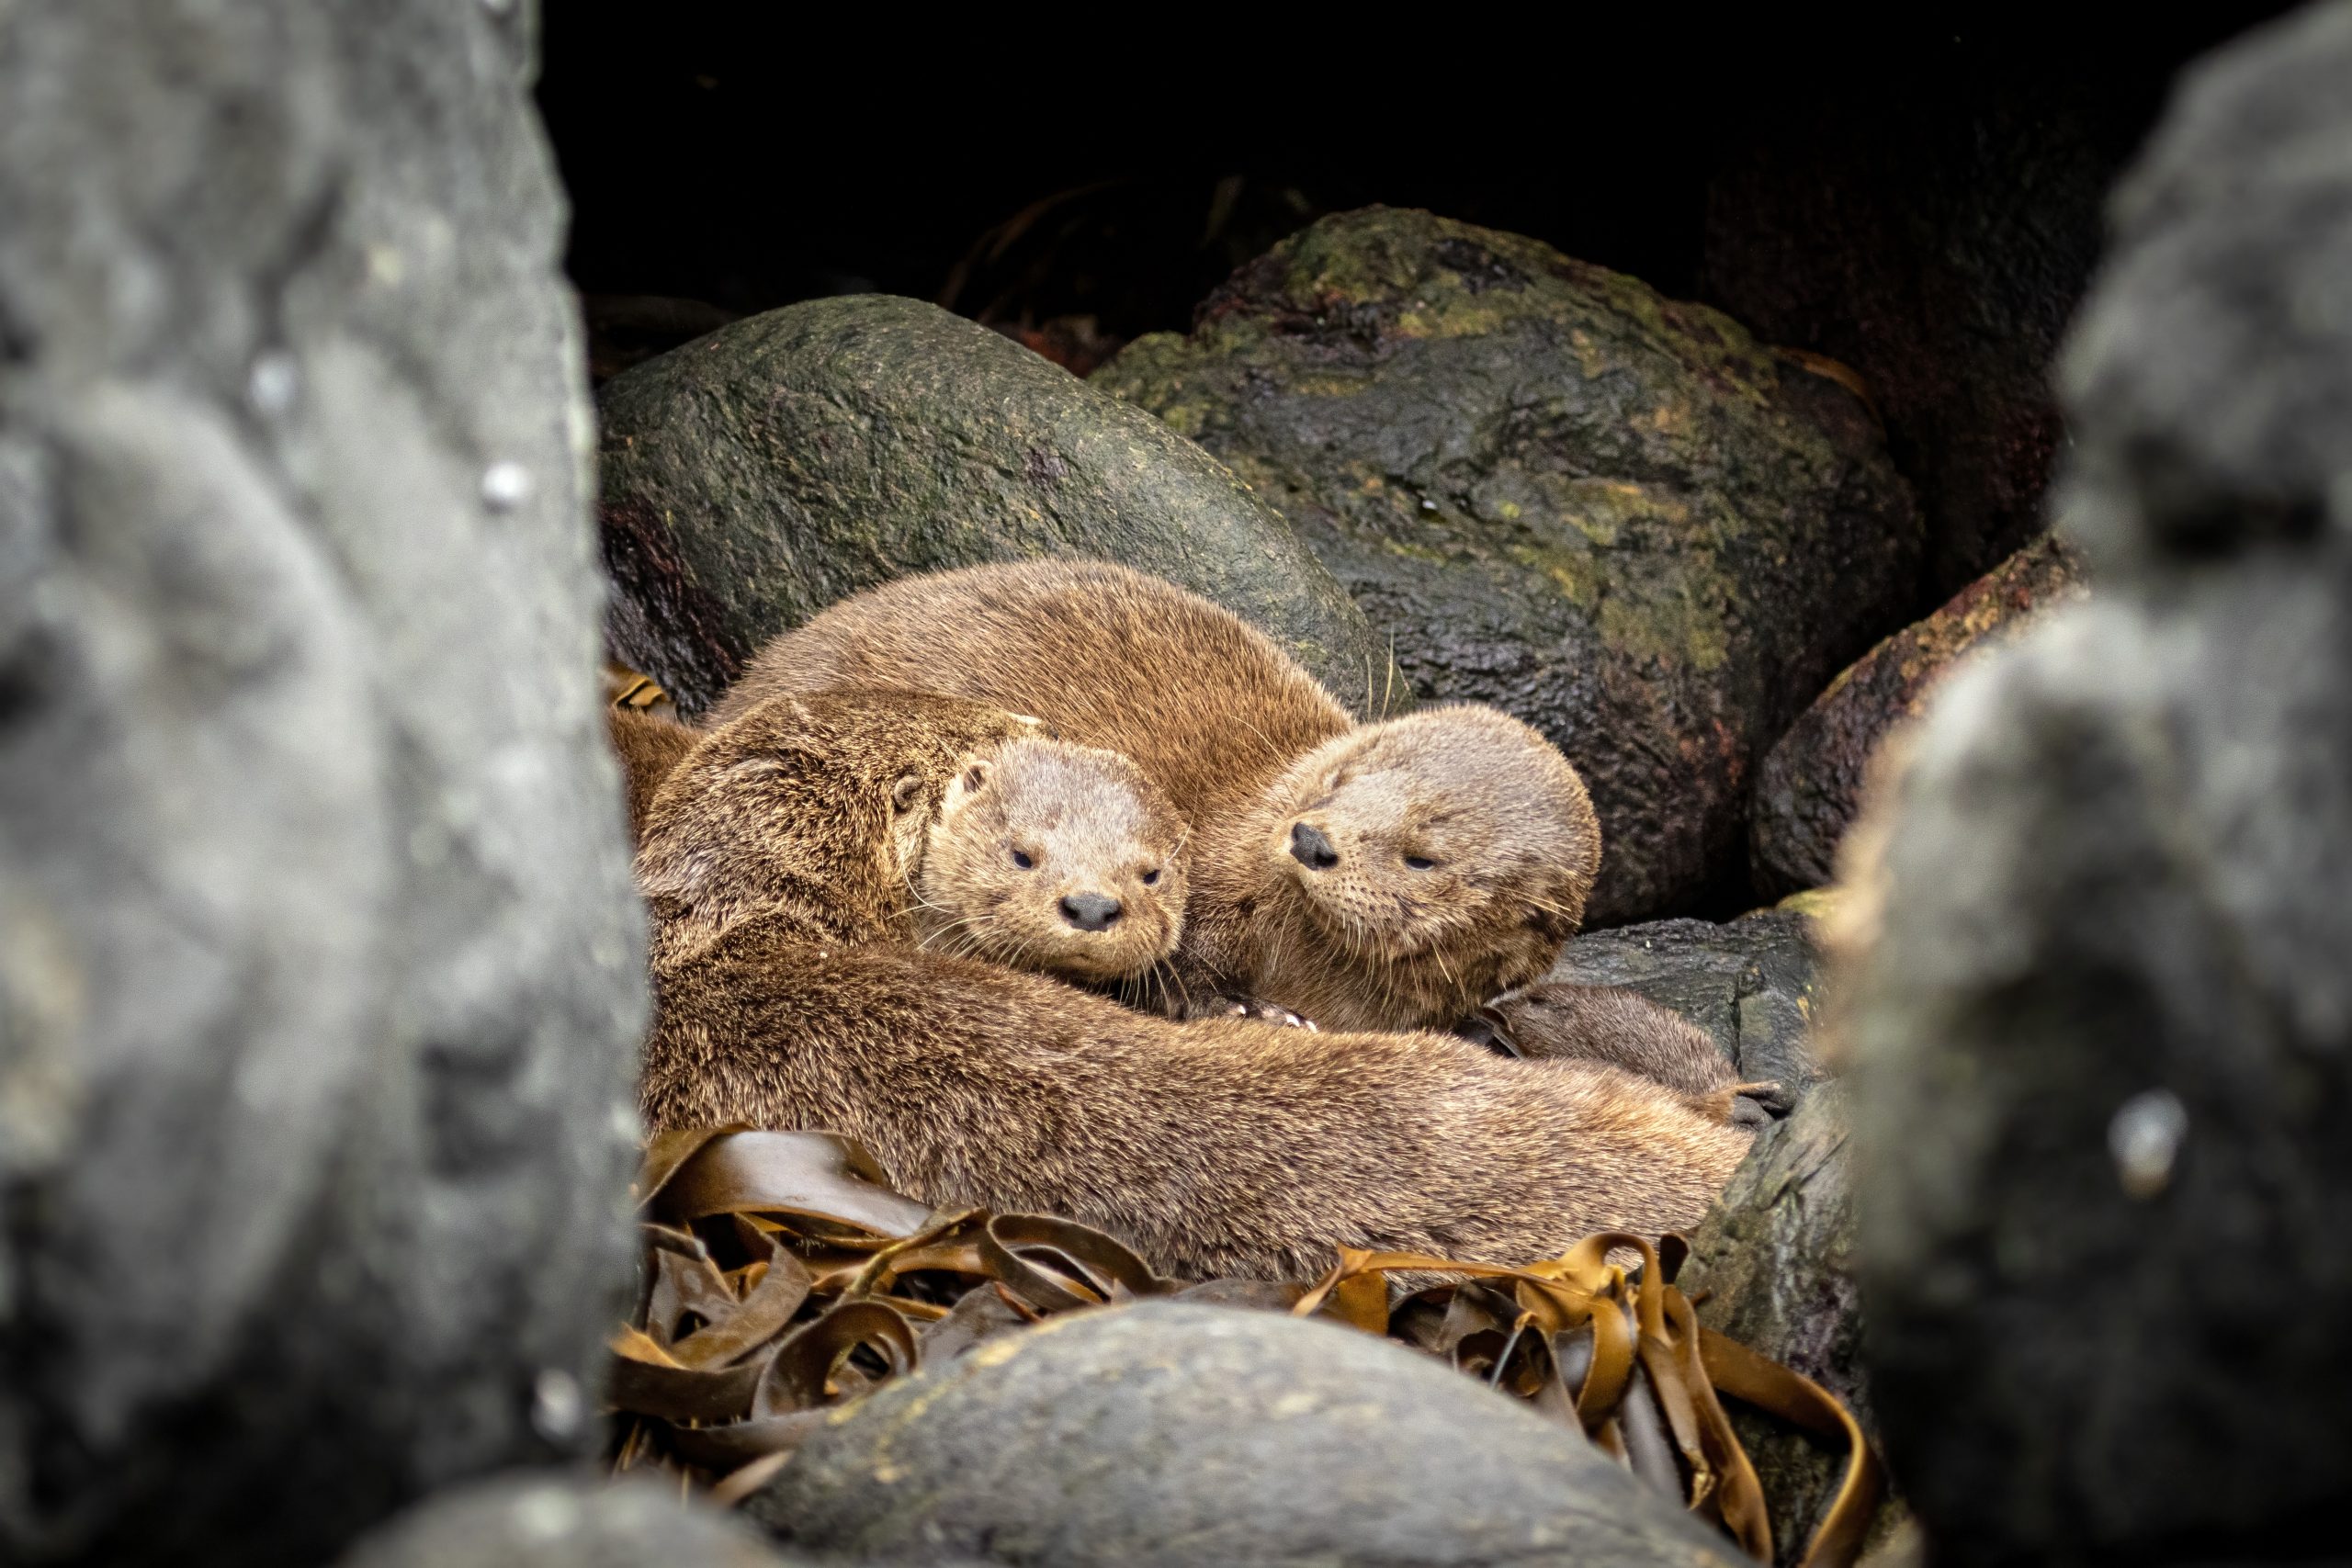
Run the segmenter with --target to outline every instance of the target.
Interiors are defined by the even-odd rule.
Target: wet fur
[[[1246,1020],[1170,1022],[1045,978],[911,948],[910,895],[929,822],[968,759],[1024,733],[1018,721],[976,704],[906,695],[831,694],[765,703],[712,735],[661,788],[639,868],[656,921],[657,1021],[645,1054],[640,1095],[651,1129],[726,1122],[836,1130],[865,1143],[899,1187],[925,1201],[1065,1214],[1115,1232],[1169,1274],[1301,1278],[1323,1269],[1341,1244],[1521,1261],[1555,1254],[1597,1228],[1654,1234],[1694,1224],[1746,1151],[1749,1135],[1693,1111],[1675,1091],[1604,1065],[1507,1061],[1456,1038],[1429,1034],[1321,1034]],[[724,843],[748,809],[764,825],[744,851]]]
[[[1362,727],[1270,640],[1222,608],[1161,581],[1105,563],[1039,561],[908,578],[843,602],[763,649],[718,710],[725,717],[771,696],[847,685],[950,692],[1038,715],[1066,739],[1130,756],[1193,829],[1186,933],[1159,1005],[1179,1018],[1219,1011],[1232,994],[1275,1003],[1337,1029],[1450,1026],[1490,996],[1541,976],[1578,923],[1600,858],[1599,829],[1576,771],[1539,734],[1495,709],[1456,705]],[[1340,874],[1307,874],[1286,852],[1287,834],[1303,818],[1321,825],[1342,853]],[[1436,868],[1413,872],[1401,857],[1427,851]]]

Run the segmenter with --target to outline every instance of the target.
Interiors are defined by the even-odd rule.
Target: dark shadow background
[[[1847,361],[1871,385],[1897,461],[1920,491],[1936,539],[1917,599],[1927,610],[2039,529],[2041,490],[2063,434],[2044,389],[2048,360],[2097,255],[2103,194],[2150,124],[2180,62],[2284,6],[2224,4],[2122,23],[2069,20],[1993,27],[1960,10],[1868,29],[1673,19],[1639,34],[1507,29],[1465,12],[1456,38],[1354,35],[1172,39],[1150,73],[1098,33],[986,35],[975,25],[902,19],[857,40],[812,37],[801,7],[550,6],[539,98],[576,210],[569,265],[587,301],[600,376],[738,315],[830,293],[876,289],[929,299],[1006,330],[1082,374],[1139,333],[1186,328],[1194,305],[1234,267],[1319,215],[1381,201],[1519,232],[1727,310],[1768,339]]]

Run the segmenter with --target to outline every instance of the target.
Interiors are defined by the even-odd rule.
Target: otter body
[[[1123,752],[1157,785],[1193,829],[1190,903],[1165,1010],[1182,1018],[1228,1011],[1236,997],[1295,1010],[1329,1028],[1385,1029],[1451,1026],[1492,995],[1539,977],[1577,927],[1600,859],[1599,829],[1580,779],[1556,750],[1526,726],[1491,708],[1454,705],[1362,727],[1270,640],[1222,608],[1164,581],[1102,562],[1035,561],[908,578],[842,602],[763,649],[717,711],[724,718],[776,695],[850,685],[947,692],[1039,716],[1067,739]]]
[[[1426,1034],[1321,1034],[1242,1019],[1175,1023],[1044,978],[915,949],[910,898],[934,818],[971,762],[1031,732],[1011,715],[952,698],[848,693],[764,703],[718,729],[659,792],[638,867],[656,921],[657,1016],[639,1084],[647,1123],[654,1129],[729,1122],[839,1131],[867,1145],[900,1189],[927,1202],[1058,1213],[1114,1231],[1167,1273],[1299,1279],[1327,1267],[1336,1246],[1408,1249],[1519,1261],[1552,1255],[1599,1228],[1654,1234],[1694,1224],[1747,1148],[1748,1134],[1699,1111],[1674,1090],[1605,1065],[1509,1062],[1456,1038]],[[726,848],[724,830],[749,812],[776,823],[752,853]]]

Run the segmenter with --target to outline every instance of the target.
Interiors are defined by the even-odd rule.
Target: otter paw
[[[1733,1085],[1730,1118],[1732,1124],[1759,1130],[1787,1116],[1794,1107],[1794,1097],[1777,1080]]]

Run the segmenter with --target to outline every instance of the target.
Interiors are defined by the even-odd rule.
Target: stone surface
[[[719,1508],[683,1503],[674,1486],[650,1480],[595,1482],[541,1475],[495,1480],[433,1498],[370,1534],[340,1560],[339,1568],[775,1568],[806,1560],[784,1557],[752,1529]]]
[[[1928,694],[1956,660],[1996,637],[2012,634],[2041,610],[2079,599],[2086,591],[2077,554],[2054,536],[2044,536],[1974,581],[1925,619],[1883,640],[1838,677],[1772,748],[1759,771],[1752,813],[1750,849],[1757,885],[1768,895],[1820,886],[1834,879],[1836,849],[1861,800],[1867,762],[1882,739],[1897,723],[1923,713]]]
[[[1702,1323],[1815,1381],[1843,1401],[1874,1441],[1878,1427],[1861,1358],[1863,1321],[1853,1274],[1855,1218],[1849,1145],[1849,1102],[1842,1085],[1828,1081],[1809,1095],[1788,1119],[1764,1130],[1715,1207],[1691,1237],[1691,1252],[1676,1282],[1696,1299]],[[1772,1506],[1778,1562],[1795,1563],[1843,1479],[1844,1455],[1770,1417],[1730,1403],[1734,1422]],[[1890,1533],[1905,1513],[1899,1504],[1888,1504],[1872,1533],[1875,1540]]]
[[[2192,71],[2114,206],[2115,244],[2063,359],[2077,457],[2065,503],[2101,590],[1956,675],[1937,698],[1890,804],[1881,933],[1859,968],[1850,1017],[1867,1351],[1879,1418],[1937,1562],[2263,1561],[2333,1538],[2351,1455],[2351,1257],[2340,1224],[2352,1192],[2352,519],[2344,457],[2352,441],[2352,7],[2334,4],[2267,28]]]
[[[689,715],[703,709],[762,643],[853,592],[907,573],[1043,556],[1102,557],[1163,576],[1225,605],[1270,634],[1354,709],[1393,694],[1385,642],[1278,516],[1193,445],[996,333],[911,299],[861,296],[809,301],[735,323],[616,377],[601,389],[603,515],[605,558],[619,589],[610,626],[616,653],[667,687]]]
[[[1809,1038],[1816,1003],[1819,963],[1810,919],[1793,912],[1768,909],[1721,924],[1693,919],[1673,919],[1593,932],[1570,940],[1546,981],[1628,987],[1685,1017],[1713,1035],[1744,1081],[1778,1081],[1795,1098],[1822,1075]]]
[[[1609,925],[1736,900],[1747,879],[1744,836],[1753,762],[1837,670],[1909,616],[1921,537],[1917,515],[1865,406],[1842,386],[1775,354],[1719,312],[1665,299],[1637,281],[1568,259],[1535,242],[1408,211],[1372,209],[1323,220],[1243,268],[1203,306],[1191,335],[1140,338],[1092,378],[1203,444],[1278,508],[1395,644],[1397,661],[1423,695],[1494,703],[1545,730],[1585,773],[1604,830],[1605,858],[1588,919]]]
[[[1157,1303],[1073,1316],[989,1343],[963,1358],[878,1392],[813,1436],[746,1510],[811,1549],[867,1552],[937,1548],[1045,1568],[1087,1565],[1268,1564],[1733,1564],[1736,1550],[1600,1454],[1583,1439],[1415,1351],[1331,1324],[1185,1303]]]
[[[617,1202],[632,1156],[627,1092],[643,991],[614,767],[602,750],[595,676],[598,590],[586,499],[587,412],[572,307],[560,276],[560,200],[525,95],[529,9],[370,1],[158,7],[133,0],[53,0],[0,9],[0,1560],[318,1562],[359,1528],[430,1485],[586,1442],[590,1376],[628,1255]]]

